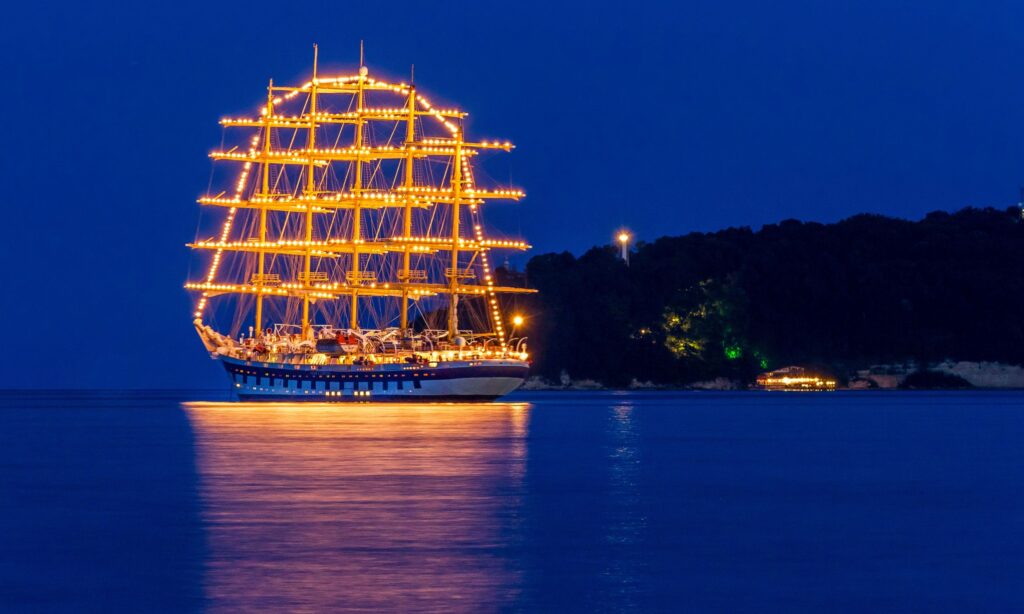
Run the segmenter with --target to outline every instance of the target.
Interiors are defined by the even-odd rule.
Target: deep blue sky
[[[323,65],[340,70],[355,66],[359,39],[364,38],[372,71],[402,77],[415,62],[418,85],[433,98],[458,104],[471,112],[470,134],[511,139],[520,147],[490,170],[528,191],[528,199],[488,218],[532,241],[539,252],[566,249],[576,252],[608,240],[613,229],[625,223],[642,239],[736,225],[754,226],[786,218],[833,221],[864,210],[906,217],[971,205],[1009,206],[1024,178],[1024,6],[1018,2],[715,2],[348,3],[336,1],[308,3],[59,3],[7,6],[0,27],[0,62],[5,85],[0,94],[7,143],[1,149],[7,230],[0,245],[8,273],[0,305],[4,318],[3,387],[139,387],[223,386],[223,374],[204,354],[190,326],[190,299],[181,288],[190,258],[183,244],[194,237],[198,208],[193,199],[205,191],[211,174],[207,152],[220,143],[219,116],[250,112],[262,97],[266,79],[298,80],[307,76],[312,42],[320,42]]]

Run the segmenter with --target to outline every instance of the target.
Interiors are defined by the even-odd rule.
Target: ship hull
[[[290,364],[249,361],[217,356],[225,368],[235,394],[243,400],[344,402],[421,401],[474,401],[498,399],[522,385],[528,373],[528,363],[519,360],[501,359],[456,360],[437,363],[433,366],[425,364],[387,364],[371,366]]]

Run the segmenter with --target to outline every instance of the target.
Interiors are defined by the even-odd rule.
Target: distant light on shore
[[[629,244],[632,238],[631,234],[625,229],[620,229],[615,237],[620,246],[621,250],[620,255],[623,260],[628,266],[629,262]]]
[[[812,372],[802,367],[796,366],[789,366],[759,375],[757,379],[757,386],[764,390],[817,391],[830,391],[836,389],[837,382],[830,377]]]

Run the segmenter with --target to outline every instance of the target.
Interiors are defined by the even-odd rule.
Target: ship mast
[[[270,163],[267,155],[271,147],[271,127],[274,110],[273,95],[273,79],[270,78],[267,93],[267,102],[265,112],[263,147],[264,159],[262,166],[262,177],[260,194],[262,203],[259,207],[259,241],[261,246],[266,244],[267,224],[267,208],[265,202],[269,193],[269,177]],[[255,330],[256,334],[262,334],[263,298],[263,290],[266,282],[265,275],[265,250],[261,248],[258,252],[257,274],[253,281],[256,291]]]
[[[307,196],[306,213],[304,221],[305,239],[304,272],[300,280],[304,288],[312,287],[311,270],[313,213],[313,201],[316,192],[315,171],[316,160],[312,152],[315,151],[318,77],[317,71],[318,59],[318,46],[314,44],[313,74],[310,89],[310,104],[307,148],[310,152],[308,159],[305,194]],[[309,315],[310,295],[307,291],[303,296],[302,317],[302,325],[301,329],[303,338],[307,338],[309,331]]]
[[[357,103],[354,147],[356,151],[354,174],[353,196],[352,239],[353,246],[351,268],[350,284],[357,286],[361,285],[359,244],[361,237],[361,202],[362,180],[362,157],[361,152],[364,140],[363,130],[364,124],[364,81],[368,72],[364,64],[363,41],[360,41],[360,57],[356,99]],[[358,329],[358,292],[354,290],[351,295],[350,318],[350,328]]]
[[[412,225],[412,199],[407,197],[403,211],[403,226],[402,237],[405,242],[403,253],[402,269],[398,280],[404,282],[401,299],[400,310],[400,325],[401,335],[405,335],[408,328],[408,283],[410,279],[410,273],[411,247],[409,243]],[[408,151],[404,169],[404,186],[408,192],[412,191],[414,179],[414,158],[411,146],[415,138],[415,117],[416,92],[414,81],[414,66],[410,72],[410,80],[409,93],[407,99],[407,112],[405,144]]]
[[[451,264],[449,275],[449,284],[450,288],[448,321],[449,339],[454,339],[458,332],[458,291],[461,272],[459,268],[460,210],[462,179],[462,130],[461,125],[455,136],[455,150],[453,158],[453,171],[451,181],[453,200],[452,198]]]

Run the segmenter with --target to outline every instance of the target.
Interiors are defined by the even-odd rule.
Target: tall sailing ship
[[[358,74],[326,78],[318,74],[315,48],[311,80],[299,86],[268,85],[266,99],[255,117],[221,119],[227,144],[209,157],[235,166],[230,190],[201,197],[199,204],[219,210],[223,220],[216,236],[198,239],[187,245],[207,257],[205,277],[185,284],[197,297],[193,323],[208,353],[223,364],[236,394],[243,399],[306,399],[344,401],[421,399],[474,400],[498,398],[520,386],[529,371],[525,339],[518,336],[519,315],[506,323],[499,294],[533,292],[523,287],[499,285],[492,255],[495,250],[526,250],[529,246],[522,241],[487,237],[481,217],[482,204],[495,200],[519,201],[522,191],[477,186],[473,163],[482,152],[512,150],[509,141],[467,141],[464,131],[466,112],[433,106],[412,83],[392,83],[371,77],[361,58]],[[245,131],[237,145],[229,146],[239,131]]]

